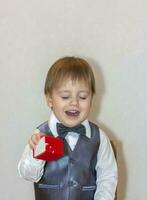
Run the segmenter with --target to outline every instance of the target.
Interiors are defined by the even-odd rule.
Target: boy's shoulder
[[[99,127],[96,123],[89,121],[88,120],[91,130],[91,131],[95,131],[99,133],[100,132],[100,128]]]
[[[90,121],[88,121],[90,126],[91,131],[90,129],[91,133],[91,137],[93,138],[93,137],[98,139],[99,141],[100,139],[100,133],[98,125]]]
[[[98,125],[95,123],[91,121],[88,121],[91,127],[92,126],[96,128],[99,129]]]
[[[41,130],[39,131],[41,132],[45,132],[45,133],[49,132],[49,130],[48,121],[46,121],[37,126],[37,129]]]

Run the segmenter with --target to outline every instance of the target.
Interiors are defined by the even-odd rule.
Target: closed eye
[[[68,96],[63,96],[60,98],[64,99],[68,99],[70,97]]]
[[[80,99],[85,100],[88,98],[86,97],[79,97]]]

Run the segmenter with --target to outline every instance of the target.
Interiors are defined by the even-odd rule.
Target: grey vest
[[[64,156],[56,161],[47,162],[44,168],[44,173],[41,179],[38,183],[34,183],[35,195],[35,200],[94,200],[94,195],[96,188],[96,173],[95,168],[97,160],[97,153],[99,148],[100,140],[99,131],[98,127],[94,124],[90,122],[91,132],[91,138],[89,139],[88,137],[80,135],[80,136],[74,150],[72,152],[65,139],[64,142]],[[40,131],[45,133],[51,136],[47,121],[38,127]]]

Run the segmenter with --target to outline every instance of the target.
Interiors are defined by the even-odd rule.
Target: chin
[[[78,122],[72,122],[66,123],[66,125],[64,126],[72,127],[76,126],[82,123],[81,121],[76,121]]]

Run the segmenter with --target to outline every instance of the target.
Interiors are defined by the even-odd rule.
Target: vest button
[[[72,158],[70,158],[70,163],[73,164],[75,163],[75,160]]]
[[[69,186],[73,186],[74,182],[73,184],[73,181],[69,181],[68,184]]]
[[[73,180],[69,180],[68,182],[68,186],[71,187],[77,187],[78,185],[77,181]]]

